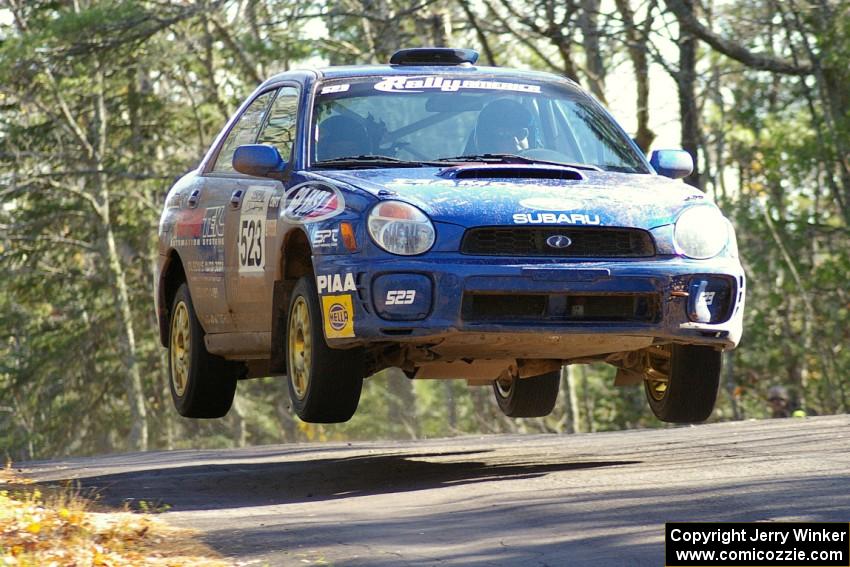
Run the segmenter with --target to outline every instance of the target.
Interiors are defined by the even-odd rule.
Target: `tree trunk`
[[[737,385],[735,379],[734,365],[735,359],[735,350],[728,350],[723,355],[725,359],[724,363],[726,372],[726,388],[733,414],[734,420],[741,420],[743,417],[736,395]]]
[[[681,128],[681,147],[692,155],[694,163],[694,171],[684,179],[686,183],[704,190],[700,172],[699,161],[700,134],[699,127],[699,110],[696,98],[696,83],[697,39],[683,27],[681,27],[679,41],[679,69],[676,78],[680,108]],[[682,4],[693,14],[693,5],[692,0],[683,0]]]
[[[232,417],[232,435],[234,443],[237,447],[243,447],[247,446],[247,426],[243,407],[243,403],[238,393],[234,398],[232,408],[230,413]]]
[[[285,380],[278,381],[282,385],[281,392],[276,396],[277,402],[275,405],[277,413],[281,426],[281,434],[280,441],[286,443],[294,443],[298,441],[297,425],[296,418],[293,413],[289,404],[289,395],[288,386]]]
[[[647,58],[647,35],[637,27],[629,0],[616,0],[616,4],[624,23],[627,46],[635,77],[637,129],[635,136],[635,141],[644,153],[648,152],[655,137],[655,133],[649,128],[649,66]],[[648,12],[644,26],[645,30],[650,26],[652,19],[652,14]]]
[[[606,105],[605,88],[606,71],[601,51],[600,40],[600,31],[598,25],[598,16],[600,5],[600,0],[581,0],[582,9],[579,18],[579,23],[582,33],[586,61],[585,66],[585,72],[590,90],[599,101]]]
[[[460,0],[460,4],[469,23],[475,31],[476,35],[484,56],[484,61],[487,65],[494,66],[499,64],[492,49],[486,33],[482,28],[477,17],[471,8],[468,1],[464,0]]]
[[[386,390],[388,418],[391,429],[396,433],[398,425],[409,437],[414,439],[419,437],[418,423],[416,418],[415,399],[412,381],[406,377],[399,368],[390,368],[383,372],[387,380]]]
[[[387,0],[361,0],[364,14],[368,16],[360,18],[364,34],[364,38],[367,42],[372,56],[372,61],[376,63],[386,63],[394,51],[399,48],[399,24],[393,17],[391,7]]]
[[[581,383],[582,393],[582,403],[585,416],[586,426],[585,432],[595,432],[596,428],[595,426],[593,409],[594,403],[589,390],[587,376],[586,365],[579,365],[578,371],[577,373]]]
[[[431,19],[433,46],[446,46],[450,45],[452,32],[450,15],[448,11],[443,9],[435,8],[432,13]]]
[[[102,186],[101,193],[105,211],[102,220],[105,236],[105,246],[108,265],[113,285],[116,303],[115,308],[120,331],[118,338],[126,374],[124,386],[130,412],[131,426],[129,445],[131,449],[143,451],[148,449],[148,432],[145,400],[137,357],[136,341],[132,318],[132,314],[125,274],[117,249],[113,229],[109,218],[108,193],[105,183],[100,179]]]
[[[561,369],[561,386],[564,397],[565,412],[564,417],[564,430],[568,433],[579,433],[582,431],[581,422],[581,415],[576,387],[576,365],[564,365]]]
[[[148,431],[145,399],[137,356],[136,340],[131,307],[125,274],[117,247],[111,219],[111,198],[109,184],[102,172],[104,168],[104,158],[107,146],[107,117],[102,69],[98,68],[96,75],[97,127],[97,135],[96,152],[93,157],[93,169],[98,172],[95,176],[96,188],[100,198],[100,220],[102,226],[106,258],[115,296],[115,308],[120,331],[118,339],[125,368],[125,386],[131,421],[131,428],[128,441],[131,449],[145,451],[148,447]]]
[[[457,425],[457,412],[456,401],[453,389],[453,380],[441,380],[445,395],[445,400],[447,411],[447,420],[449,428],[453,434],[456,431]]]

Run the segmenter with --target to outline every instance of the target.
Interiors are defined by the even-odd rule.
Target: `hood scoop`
[[[445,178],[458,179],[548,179],[582,181],[584,177],[581,172],[573,168],[551,165],[533,165],[501,164],[483,165],[477,164],[475,165],[463,165],[442,169],[438,175]]]

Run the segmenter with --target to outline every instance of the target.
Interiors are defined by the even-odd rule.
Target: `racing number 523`
[[[262,237],[264,233],[263,228],[263,221],[259,219],[253,219],[249,220],[242,220],[240,229],[239,250],[240,263],[242,267],[261,267],[263,258],[263,248]]]

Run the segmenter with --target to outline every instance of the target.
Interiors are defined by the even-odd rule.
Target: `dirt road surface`
[[[576,435],[505,435],[418,441],[266,446],[230,450],[139,453],[24,464],[24,472],[43,482],[77,478],[83,487],[97,487],[106,502],[143,501],[171,506],[163,516],[169,523],[200,529],[204,540],[227,557],[248,565],[301,565],[318,564],[370,566],[436,565],[663,565],[663,525],[669,521],[850,521],[850,416],[711,424],[664,429]]]

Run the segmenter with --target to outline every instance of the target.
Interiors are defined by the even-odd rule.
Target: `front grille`
[[[533,227],[484,227],[470,229],[465,233],[460,252],[467,254],[513,256],[591,257],[649,257],[655,255],[655,247],[651,235],[646,231],[638,229],[597,227],[555,227],[551,228]],[[546,240],[554,236],[563,236],[569,238],[570,244],[561,248],[548,245]]]
[[[657,322],[660,315],[660,300],[658,295],[650,293],[625,294],[506,294],[467,292],[463,297],[462,316],[465,321],[478,322],[518,323],[523,322],[556,323],[585,322]]]

